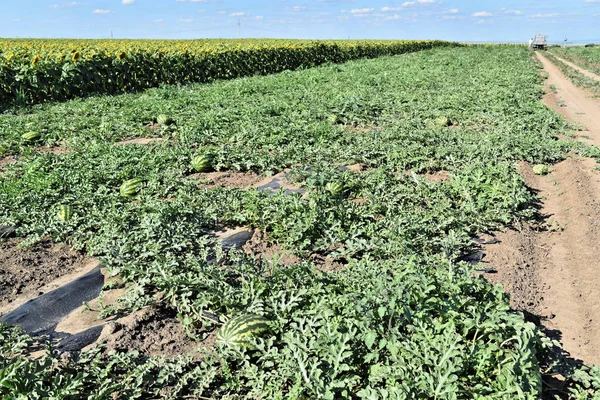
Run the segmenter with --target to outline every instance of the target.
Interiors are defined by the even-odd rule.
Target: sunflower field
[[[355,59],[401,54],[441,46],[454,46],[458,44],[441,41],[322,41],[249,39],[245,40],[223,40],[219,39],[179,41],[157,40],[52,40],[30,39],[0,39],[0,103],[34,104],[54,100],[61,100],[93,94],[110,94],[136,91],[165,84],[202,82],[312,67],[328,62],[337,63]]]

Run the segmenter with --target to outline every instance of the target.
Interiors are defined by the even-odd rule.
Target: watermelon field
[[[404,42],[402,49],[281,65],[262,71],[251,68],[224,76],[148,80],[148,85],[113,88],[98,73],[93,93],[83,93],[81,84],[74,93],[34,78],[29,68],[55,68],[47,57],[32,64],[33,51],[24,44],[0,40],[0,65],[9,52],[21,55],[25,81],[16,79],[17,68],[5,61],[0,82],[0,227],[2,252],[39,252],[61,245],[72,258],[97,259],[105,270],[99,299],[84,302],[76,317],[94,315],[92,326],[100,326],[96,336],[77,349],[60,343],[78,335],[59,335],[56,327],[40,335],[12,323],[0,323],[0,395],[7,399],[559,399],[585,399],[600,396],[600,368],[572,361],[557,342],[522,312],[510,308],[508,295],[477,272],[482,267],[471,259],[479,235],[538,221],[538,200],[519,174],[517,164],[551,165],[572,154],[600,158],[599,148],[569,138],[574,127],[540,102],[544,90],[539,65],[524,46]],[[3,311],[14,309],[13,287],[3,282]],[[222,237],[229,232],[246,233],[244,239],[226,247]],[[151,335],[161,335],[162,343],[149,342]],[[129,59],[118,55],[114,65]],[[335,44],[345,50],[352,43]]]

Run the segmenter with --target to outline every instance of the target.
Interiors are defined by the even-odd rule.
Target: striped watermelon
[[[120,188],[120,195],[123,197],[132,197],[136,195],[140,190],[141,188],[142,180],[138,178],[133,178],[135,179],[128,180],[124,182],[123,183]]]
[[[447,117],[445,116],[439,116],[435,121],[435,125],[441,127],[447,127],[452,125],[452,121]]]
[[[201,155],[196,156],[192,159],[191,164],[191,166],[195,172],[206,172],[211,170],[212,168],[212,159],[209,155],[205,154],[201,154]]]
[[[22,135],[22,139],[27,142],[31,142],[30,143],[38,141],[41,139],[41,134],[38,132],[30,131],[32,132],[27,132]]]
[[[156,120],[159,125],[171,125],[173,122],[172,118],[171,118],[164,114],[161,114],[157,116]]]
[[[328,182],[325,187],[325,190],[335,197],[340,196],[344,191],[346,189],[344,184],[340,182]]]
[[[218,331],[216,339],[217,344],[230,347],[244,347],[249,348],[251,347],[250,340],[264,332],[269,330],[268,320],[264,317],[253,314],[242,314],[228,320]]]
[[[58,220],[63,221],[68,221],[72,218],[73,210],[71,206],[69,205],[61,205],[59,208],[57,215]]]

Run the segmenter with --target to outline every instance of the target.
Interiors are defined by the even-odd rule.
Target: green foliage
[[[600,46],[591,46],[587,45],[583,47],[572,47],[562,48],[560,47],[552,49],[552,53],[557,55],[570,61],[585,69],[589,70],[597,74],[600,74]]]
[[[566,64],[557,58],[551,53],[547,53],[546,57],[553,63],[574,83],[578,86],[582,88],[586,89],[593,93],[594,97],[600,97],[600,81],[588,76]],[[562,54],[557,51],[554,52],[558,53],[562,57],[566,56],[566,54]],[[589,67],[590,63],[585,67]],[[572,60],[576,63],[578,61]]]
[[[253,39],[239,40],[201,40],[179,41],[155,40],[52,40],[30,39],[1,39],[0,44],[0,103],[36,104],[42,102],[86,96],[96,93],[119,93],[140,90],[161,85],[211,81],[311,67],[329,62],[338,63],[355,59],[401,54],[441,46],[459,46],[455,43],[439,41],[321,41]]]
[[[570,127],[558,116],[539,103],[542,79],[524,46],[469,46],[351,62],[270,76],[151,90],[142,93],[42,105],[0,114],[0,139],[19,162],[3,168],[0,178],[0,225],[15,225],[17,234],[30,242],[46,235],[100,257],[112,274],[119,275],[129,287],[121,312],[156,303],[174,310],[190,336],[202,340],[218,329],[225,316],[252,313],[268,320],[269,329],[251,340],[251,346],[218,346],[202,350],[202,360],[146,358],[137,354],[86,352],[61,365],[52,351],[36,365],[22,352],[13,354],[10,349],[31,349],[31,340],[6,327],[0,328],[1,367],[9,378],[2,394],[7,397],[15,388],[44,399],[63,392],[74,398],[158,398],[367,399],[390,398],[538,398],[542,389],[541,365],[562,363],[546,345],[546,338],[520,314],[512,311],[501,289],[472,274],[473,266],[459,261],[472,251],[472,235],[535,217],[534,198],[515,168],[515,163],[552,164],[571,151],[599,157],[598,149],[557,138]],[[203,189],[189,175],[190,161],[208,152],[214,170],[251,171],[269,176],[289,168],[288,179],[306,190],[306,196],[230,188]],[[208,233],[220,227],[240,225],[261,229],[269,239],[304,261],[286,267],[233,250],[225,252]],[[163,111],[177,121],[177,139],[143,146],[112,144],[122,138],[147,134],[145,126]],[[575,396],[597,392],[597,370],[585,367],[564,375]],[[43,154],[20,142],[22,132],[43,127],[45,144],[67,143],[72,153]],[[144,176],[144,190],[137,192],[135,202],[115,190],[133,177]],[[340,272],[322,272],[313,262],[315,254],[345,266]],[[56,221],[56,204],[66,204],[79,211],[68,221]],[[424,174],[444,170],[452,178],[441,182],[429,181]],[[368,170],[358,173],[340,168],[355,163],[364,163]],[[451,128],[430,123],[441,115],[453,122]]]

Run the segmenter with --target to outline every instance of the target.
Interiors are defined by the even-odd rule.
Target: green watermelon
[[[341,195],[345,189],[345,185],[343,183],[339,182],[330,182],[326,184],[325,189],[328,192],[333,196],[336,197]]]
[[[206,172],[211,170],[212,168],[212,157],[206,154],[202,154],[194,157],[191,162],[191,166],[195,172]]]
[[[136,195],[140,190],[141,188],[142,180],[138,178],[134,178],[123,182],[120,188],[120,195],[123,197],[132,197]]]
[[[41,135],[39,132],[31,131],[29,132],[27,132],[22,135],[22,139],[27,142],[31,143],[39,141],[41,139]]]
[[[533,166],[533,172],[537,175],[546,175],[549,173],[549,169],[546,165],[540,164]]]
[[[452,122],[448,117],[444,116],[440,116],[442,117],[438,117],[435,121],[435,125],[438,126],[443,127],[447,127],[452,125]]]
[[[57,215],[58,220],[63,221],[68,221],[72,218],[73,210],[71,206],[69,205],[61,205],[59,208]]]
[[[171,125],[173,122],[172,118],[171,118],[164,114],[161,114],[157,116],[156,120],[159,125]]]
[[[216,341],[217,344],[229,347],[244,347],[249,348],[251,347],[250,340],[258,336],[262,333],[269,330],[268,320],[264,317],[253,314],[242,314],[227,320],[219,330],[217,334]]]

